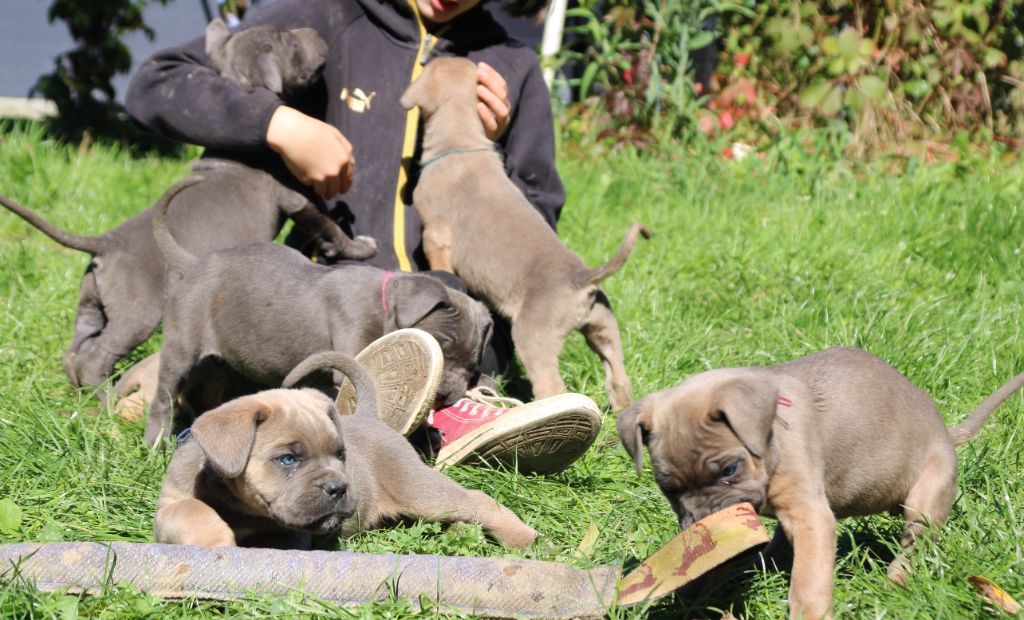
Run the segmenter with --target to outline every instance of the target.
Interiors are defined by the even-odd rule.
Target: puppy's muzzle
[[[756,497],[748,496],[731,498],[706,510],[698,512],[685,512],[679,516],[678,523],[681,530],[690,527],[696,522],[716,512],[736,504],[745,502],[751,504],[759,515],[764,503],[764,498],[760,496]]]

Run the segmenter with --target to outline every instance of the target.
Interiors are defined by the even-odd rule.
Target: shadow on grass
[[[85,129],[79,128],[65,122],[58,116],[42,120],[12,119],[0,119],[0,138],[9,133],[30,133],[38,135],[42,139],[52,140],[69,145],[79,145],[82,149],[94,144],[119,148],[130,154],[134,158],[153,156],[180,158],[186,154],[187,145],[158,135],[146,132],[134,125],[123,112],[114,120],[102,127]]]

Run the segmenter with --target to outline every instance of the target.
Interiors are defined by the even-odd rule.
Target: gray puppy
[[[65,371],[74,387],[101,385],[112,372],[115,364],[150,336],[160,322],[167,288],[166,265],[154,239],[151,207],[108,232],[97,236],[80,236],[61,230],[20,204],[0,195],[0,203],[63,246],[90,253],[92,258],[81,281],[73,339],[62,360]],[[304,194],[291,190],[266,172],[229,160],[204,158],[193,164],[193,176],[201,174],[205,181],[179,194],[170,209],[169,225],[175,236],[191,252],[197,255],[258,241],[273,241],[288,216],[311,237],[322,255],[361,259],[376,255],[377,242],[368,236],[351,239],[326,214],[322,205],[311,202]],[[221,33],[219,19],[208,27],[207,52],[226,76],[244,81],[246,87],[263,86],[281,93],[313,82],[324,60],[327,48],[312,29],[289,31],[255,28],[232,35]],[[261,50],[257,55],[245,56],[252,48]]]
[[[648,446],[658,486],[667,497],[683,528],[715,511],[740,502],[749,502],[763,513],[778,518],[777,543],[782,532],[795,551],[789,600],[791,617],[818,618],[830,614],[836,544],[835,519],[886,512],[904,515],[905,531],[900,544],[906,549],[930,526],[941,524],[950,512],[956,492],[957,458],[954,448],[974,437],[992,412],[1024,384],[1024,373],[1015,377],[990,396],[961,424],[947,431],[934,401],[893,367],[871,354],[857,349],[833,348],[776,366],[721,369],[700,373],[669,389],[647,395],[618,416],[617,427],[622,442],[641,471],[643,442]],[[888,575],[902,584],[908,567],[902,555],[891,563]]]
[[[312,28],[286,30],[265,26],[257,26],[232,34],[222,20],[217,18],[208,25],[205,35],[205,50],[212,66],[220,75],[233,81],[250,91],[258,87],[262,87],[287,97],[303,89],[315,81],[326,58],[327,45]]]
[[[484,305],[443,285],[439,280],[426,274],[391,273],[367,265],[338,265],[330,267],[313,263],[294,249],[271,243],[258,243],[216,252],[197,259],[179,246],[165,224],[163,205],[157,205],[154,220],[155,237],[169,265],[184,276],[169,300],[165,313],[157,397],[149,413],[145,434],[146,444],[152,446],[171,430],[173,401],[188,390],[193,371],[212,358],[249,382],[270,387],[279,386],[287,373],[308,356],[321,351],[337,351],[353,356],[381,335],[401,328],[416,327],[432,335],[440,344],[444,357],[444,369],[437,397],[446,405],[462,396],[490,337],[493,321]],[[187,191],[191,181],[185,180],[169,192]]]
[[[568,333],[579,329],[591,349],[601,357],[606,373],[605,387],[614,410],[624,408],[632,401],[631,384],[625,371],[620,334],[614,314],[599,284],[622,268],[639,234],[649,238],[648,230],[634,223],[614,257],[601,267],[589,268],[567,248],[507,176],[503,163],[486,136],[477,112],[476,66],[466,58],[440,57],[427,64],[422,75],[402,94],[401,103],[406,109],[418,105],[425,119],[420,176],[412,198],[423,223],[423,246],[432,268],[457,273],[472,294],[512,321],[512,339],[536,395],[539,399],[566,391],[557,360]]]
[[[335,352],[308,358],[285,379],[285,386],[292,386],[309,373],[329,365],[349,377],[354,383],[358,405],[354,415],[340,416],[330,398],[313,389],[274,389],[235,399],[199,417],[170,461],[157,505],[154,528],[156,542],[208,546],[262,546],[309,549],[312,536],[340,530],[343,536],[401,517],[450,522],[478,522],[503,545],[520,548],[530,547],[538,534],[511,511],[480,491],[466,489],[424,464],[406,439],[378,419],[374,385],[366,372],[356,361]]]

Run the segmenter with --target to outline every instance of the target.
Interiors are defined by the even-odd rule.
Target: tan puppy
[[[1018,375],[985,400],[961,425],[947,431],[934,401],[896,370],[872,354],[856,349],[834,348],[775,366],[711,370],[691,377],[679,385],[644,397],[619,415],[617,425],[623,444],[641,470],[643,442],[648,446],[656,481],[677,514],[681,529],[722,508],[747,500],[763,513],[776,517],[794,552],[789,600],[791,617],[818,618],[830,614],[836,542],[835,519],[891,511],[903,514],[906,524],[901,544],[905,549],[930,525],[941,524],[950,512],[956,490],[957,459],[954,447],[972,438],[993,411],[1024,384],[1024,374]],[[902,583],[908,567],[902,555],[891,563],[889,576]]]
[[[465,489],[423,463],[408,441],[377,418],[375,391],[371,379],[358,363],[338,353],[323,353],[308,358],[289,375],[284,385],[292,385],[314,370],[329,367],[348,375],[355,387],[358,403],[355,415],[341,417],[329,397],[312,389],[275,389],[236,399],[200,416],[170,462],[158,502],[154,526],[156,542],[213,546],[265,546],[285,548],[309,548],[312,534],[326,534],[340,529],[344,536],[399,517],[446,521],[478,522],[503,545],[520,548],[530,547],[538,533],[483,492]]]
[[[451,271],[464,281],[470,293],[513,322],[512,338],[537,398],[565,392],[565,386],[559,374],[558,357],[565,339],[572,330],[581,330],[589,346],[602,358],[606,373],[606,386],[613,408],[620,409],[632,402],[630,382],[626,374],[618,325],[599,283],[622,268],[639,235],[650,236],[645,227],[635,223],[611,262],[592,270],[563,245],[549,225],[509,179],[501,159],[486,136],[477,112],[476,66],[465,58],[442,57],[432,60],[400,99],[404,108],[419,106],[426,120],[420,176],[412,199],[424,225],[423,244],[432,269]]]

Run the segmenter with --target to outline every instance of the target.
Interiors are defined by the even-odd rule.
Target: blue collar
[[[493,151],[498,151],[500,148],[497,143],[492,143],[492,145],[487,147],[468,148],[460,149],[455,149],[443,152],[431,158],[420,165],[419,172],[422,173],[426,168],[440,160],[449,156],[474,152]]]
[[[186,428],[177,435],[176,440],[176,447],[180,447],[190,438],[191,434],[191,427]]]

